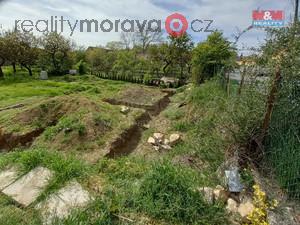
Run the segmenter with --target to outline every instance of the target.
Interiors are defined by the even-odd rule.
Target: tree
[[[57,74],[62,74],[70,65],[70,59],[69,55],[72,48],[71,41],[67,39],[62,36],[62,35],[55,32],[50,32],[52,33],[45,34],[43,38],[42,39],[42,45],[44,49],[44,57],[42,61],[41,60],[42,67],[49,67],[50,71],[50,73]]]
[[[236,56],[235,50],[231,47],[231,43],[226,39],[224,38],[222,32],[216,31],[209,35],[206,41],[199,43],[197,47],[194,49],[193,54],[192,61],[194,81],[199,84],[203,82],[203,81],[212,77],[216,74],[221,71],[222,68],[232,62],[232,58]]]
[[[0,78],[3,78],[4,76],[3,72],[2,67],[6,61],[7,55],[7,50],[4,37],[0,36]]]
[[[142,53],[145,54],[146,52],[146,51],[150,45],[151,44],[158,43],[162,42],[163,38],[163,33],[157,30],[158,31],[153,31],[156,29],[152,29],[146,28],[144,29],[136,29],[135,33],[134,34],[134,38],[135,44],[141,47],[142,49]]]
[[[179,66],[181,78],[183,78],[185,68],[188,68],[188,72],[190,72],[190,63],[192,56],[191,52],[193,48],[194,44],[192,41],[191,36],[189,36],[186,32],[185,34],[178,37],[177,37],[170,35],[169,38],[170,42],[170,46],[169,46],[171,50],[170,52],[171,54],[170,58],[172,59],[172,63]]]
[[[92,72],[96,70],[98,71],[105,72],[110,72],[116,59],[116,53],[111,51],[109,52],[102,48],[94,48],[87,51],[86,55],[87,61],[91,67]]]
[[[38,39],[31,33],[27,33],[23,32],[25,33],[19,33],[19,50],[18,59],[17,59],[20,64],[27,69],[30,76],[32,76],[32,71],[31,67],[36,64],[39,54],[38,43],[39,45]]]
[[[135,42],[134,37],[134,33],[130,32],[122,32],[120,36],[121,43],[123,44],[123,45],[127,50],[131,48],[130,47],[134,46]]]
[[[13,68],[13,73],[16,74],[16,66],[20,52],[20,45],[19,47],[20,42],[19,37],[20,39],[20,32],[16,30],[12,30],[14,31],[8,31],[4,33],[4,39],[6,51],[6,61],[10,62]]]

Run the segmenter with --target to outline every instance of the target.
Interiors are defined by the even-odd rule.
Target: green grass
[[[144,216],[150,220],[150,224],[163,225],[210,225],[229,224],[224,205],[217,202],[213,204],[208,204],[196,189],[200,187],[214,187],[221,183],[216,172],[225,159],[225,154],[229,146],[242,143],[255,126],[260,113],[257,100],[254,94],[247,97],[253,101],[244,101],[236,96],[228,96],[215,81],[210,81],[199,87],[181,88],[172,99],[172,104],[163,114],[171,123],[171,130],[182,132],[185,139],[168,153],[159,155],[151,160],[137,155],[132,155],[115,159],[103,159],[97,164],[88,164],[85,160],[81,160],[72,152],[66,154],[51,148],[52,142],[58,134],[68,128],[80,135],[84,136],[89,128],[83,122],[82,115],[86,116],[89,112],[79,109],[74,112],[60,118],[56,125],[46,128],[45,133],[40,137],[47,139],[49,145],[44,148],[38,147],[11,152],[0,156],[0,170],[10,165],[18,165],[23,174],[38,166],[44,166],[54,171],[55,175],[50,184],[37,201],[42,200],[65,185],[69,180],[76,179],[92,194],[95,199],[85,210],[74,211],[70,217],[62,221],[56,221],[55,224],[65,224],[69,225],[86,224],[95,225],[144,224],[141,220]],[[129,88],[134,89],[134,85],[121,82],[103,80],[89,76],[67,76],[52,78],[48,81],[40,81],[34,78],[19,80],[15,82],[0,81],[0,88],[7,97],[0,100],[0,106],[20,100],[36,99],[69,94],[76,96],[83,96],[93,101],[108,97],[113,97]],[[100,112],[93,112],[91,116],[93,123],[113,127],[113,135],[102,138],[103,144],[110,140],[112,136],[125,129],[143,111],[134,109],[126,118],[120,113],[120,107],[107,104],[99,103]],[[38,213],[32,208],[19,210],[10,200],[0,195],[0,224],[40,224]],[[188,156],[204,164],[201,168],[196,168],[190,165],[181,165],[174,162],[174,158]],[[94,183],[89,184],[90,176],[96,176],[101,184],[101,192],[94,191]],[[247,173],[243,173],[244,181],[252,184],[252,177]],[[136,222],[130,223],[120,217],[130,218]],[[144,133],[150,134],[156,131],[151,128]],[[184,102],[186,106],[178,108],[179,104]],[[69,132],[64,132],[64,137],[68,138]],[[0,117],[6,118],[3,112]],[[28,220],[20,220],[24,216]]]

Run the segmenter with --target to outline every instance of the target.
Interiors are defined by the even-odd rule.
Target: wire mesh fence
[[[276,103],[275,103],[271,119],[268,135],[266,139],[265,146],[266,155],[265,156],[266,160],[272,168],[279,183],[287,192],[290,198],[293,199],[300,200],[300,81],[295,79],[296,80],[283,80],[280,85]]]

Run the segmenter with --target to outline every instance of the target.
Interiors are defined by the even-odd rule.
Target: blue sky
[[[242,30],[252,24],[252,10],[258,9],[271,10],[285,10],[287,22],[290,20],[293,10],[293,0],[171,0],[103,0],[99,1],[89,0],[74,0],[70,1],[64,0],[0,0],[0,22],[2,29],[11,29],[14,25],[17,19],[23,20],[28,19],[35,21],[41,19],[46,20],[50,20],[51,16],[62,16],[73,23],[77,20],[86,19],[96,19],[100,21],[106,19],[114,20],[119,19],[137,19],[141,20],[148,19],[159,19],[164,21],[167,16],[175,12],[177,12],[185,15],[189,21],[196,19],[207,19],[214,20],[212,28],[222,30],[224,34],[229,40],[233,40],[232,35],[236,32],[237,28]],[[101,32],[97,33],[81,33],[77,31],[71,38],[79,45],[89,46],[104,45],[110,41],[118,41],[120,34],[115,32],[105,33]],[[264,42],[265,33],[263,30],[255,29],[243,35],[238,46],[255,47]],[[197,33],[189,31],[196,43],[205,39],[208,33]],[[67,37],[71,34],[67,29],[63,34]]]

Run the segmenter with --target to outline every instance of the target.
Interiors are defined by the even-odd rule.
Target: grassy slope
[[[210,205],[204,202],[199,192],[195,191],[197,187],[206,186],[214,186],[220,183],[215,174],[217,167],[223,162],[225,152],[228,146],[236,141],[231,135],[224,135],[224,127],[229,127],[236,129],[234,120],[231,120],[233,99],[228,99],[223,91],[213,82],[209,82],[201,87],[185,89],[180,93],[176,94],[172,100],[175,103],[188,102],[187,106],[182,108],[171,106],[164,113],[172,125],[169,129],[182,132],[186,140],[170,152],[159,157],[154,160],[147,160],[143,157],[134,155],[117,159],[104,159],[95,165],[89,165],[70,156],[64,157],[58,152],[50,152],[45,149],[33,149],[22,152],[14,152],[0,157],[0,169],[12,163],[17,163],[24,173],[37,165],[43,165],[55,171],[55,177],[50,186],[43,194],[40,199],[53,192],[70,180],[76,177],[97,199],[83,212],[74,212],[73,216],[66,220],[57,223],[62,224],[133,224],[124,219],[120,219],[120,216],[131,218],[139,224],[227,224],[226,215],[224,207],[221,203]],[[13,224],[17,222],[21,224],[39,224],[34,208],[20,210],[9,200],[1,195],[0,200],[0,224]],[[175,157],[184,157],[188,155],[197,161],[203,162],[201,168],[173,163]],[[114,91],[119,89],[118,85],[104,86],[115,82],[101,81],[104,95],[112,95]],[[12,95],[11,99],[18,98],[11,93],[14,88],[6,90],[7,95]],[[60,90],[58,86],[59,94],[63,94],[66,89]],[[246,112],[240,117],[249,116]],[[85,90],[85,94],[90,94],[89,90]],[[78,85],[86,86],[79,81]],[[27,84],[22,84],[26,88]],[[19,97],[23,97],[20,92]]]

